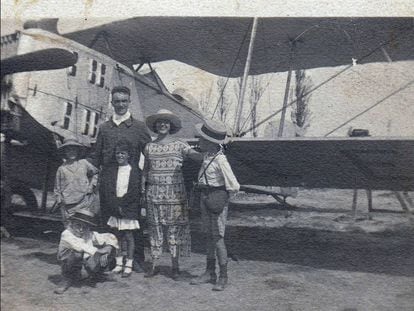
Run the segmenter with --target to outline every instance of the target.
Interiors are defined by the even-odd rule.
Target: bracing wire
[[[397,90],[391,93],[375,103],[376,104],[372,105],[356,115],[351,118],[337,127],[330,131],[326,134],[323,136],[325,137],[329,136],[331,134],[344,126],[362,115],[380,104],[384,102],[391,97],[403,90],[407,88],[412,84],[414,83],[414,80],[411,81],[403,86]]]
[[[253,22],[251,22],[247,28],[247,29],[244,36],[239,48],[236,56],[231,67],[229,74],[227,77],[226,81],[220,93],[220,95],[217,101],[215,108],[211,117],[212,120],[213,118],[219,105],[220,101],[222,98],[230,77],[233,71],[237,61],[238,60],[242,49],[246,40],[248,34],[250,30],[251,26]]]
[[[307,92],[302,95],[301,98],[305,97],[337,77],[348,70],[354,66],[350,64],[321,83]],[[393,41],[403,33],[409,31],[405,30],[401,31],[398,35],[387,41],[381,44],[369,52],[358,60],[360,62],[366,58],[370,56],[383,47],[387,45]],[[256,124],[256,125],[249,128],[245,131],[239,134],[242,136],[247,135],[247,133],[263,124],[281,112],[284,109],[282,108],[271,114]],[[296,103],[298,99],[296,99],[287,104],[286,108]],[[397,92],[393,92],[391,96],[402,90],[400,88]],[[412,31],[412,28],[408,29]],[[408,83],[411,84],[412,82]],[[389,98],[390,96],[386,97]]]

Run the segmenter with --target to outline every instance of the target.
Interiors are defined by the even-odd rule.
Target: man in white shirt
[[[58,250],[57,258],[61,263],[63,280],[59,287],[53,291],[57,294],[62,294],[75,282],[80,280],[82,267],[84,267],[90,277],[98,277],[104,270],[115,258],[115,250],[118,249],[118,242],[116,237],[110,233],[98,233],[89,229],[95,225],[94,218],[94,214],[86,210],[80,210],[70,217],[68,228],[62,232]]]

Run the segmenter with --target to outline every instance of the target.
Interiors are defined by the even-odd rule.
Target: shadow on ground
[[[226,230],[226,243],[229,253],[240,260],[267,261],[305,266],[322,269],[340,270],[373,273],[381,273],[399,276],[414,276],[414,230],[400,233],[388,232],[371,234],[362,232],[342,232],[318,230],[303,228],[275,228],[228,226]],[[205,247],[203,243],[203,235],[197,227],[192,229],[192,251],[198,253],[205,253]]]
[[[320,269],[325,269],[372,273],[380,273],[398,276],[414,276],[414,228],[403,227],[398,231],[385,231],[380,233],[348,232],[329,231],[309,228],[290,228],[284,227],[278,228],[234,226],[227,226],[226,231],[226,243],[228,247],[229,253],[240,260],[276,262]],[[45,240],[55,243],[59,241],[59,229],[50,234],[43,234],[42,228],[46,227],[44,223],[38,226],[22,226],[15,236],[23,236]],[[205,254],[205,243],[198,223],[192,223],[192,252]],[[57,264],[55,254],[36,252],[25,256],[34,257],[52,264]],[[171,272],[165,267],[165,275]],[[48,230],[55,230],[49,226]]]

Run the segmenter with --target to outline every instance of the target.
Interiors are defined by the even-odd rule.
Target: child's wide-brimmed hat
[[[75,213],[75,214],[70,217],[69,220],[75,220],[88,224],[92,226],[96,226],[95,217],[95,215],[91,212],[87,210],[80,210],[76,212]]]
[[[223,122],[212,120],[205,120],[204,123],[200,123],[195,126],[198,133],[201,137],[211,142],[218,144],[224,144],[228,142],[227,131],[227,129]]]
[[[59,150],[63,149],[64,147],[71,146],[75,146],[80,148],[85,147],[85,146],[80,143],[77,139],[73,138],[65,138],[63,144],[58,147]]]
[[[167,120],[169,120],[171,125],[170,130],[170,134],[174,134],[178,132],[181,128],[181,121],[179,117],[172,112],[166,109],[161,109],[156,113],[152,115],[151,115],[146,118],[146,124],[149,129],[154,132],[157,133],[156,126],[156,121],[160,119]]]

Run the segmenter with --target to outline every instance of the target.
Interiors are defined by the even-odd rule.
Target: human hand
[[[96,252],[100,254],[109,254],[111,252],[112,248],[110,245],[107,245],[103,247],[98,249],[97,250]]]
[[[96,192],[96,185],[95,185],[91,183],[90,183],[87,188],[87,194],[97,193]]]
[[[141,195],[140,200],[140,204],[141,208],[146,208],[146,199],[144,195]]]
[[[105,254],[101,256],[99,262],[100,260],[100,264],[103,268],[104,267],[108,265],[108,254]]]
[[[118,207],[118,212],[121,217],[125,217],[125,215],[122,209],[122,207]]]

